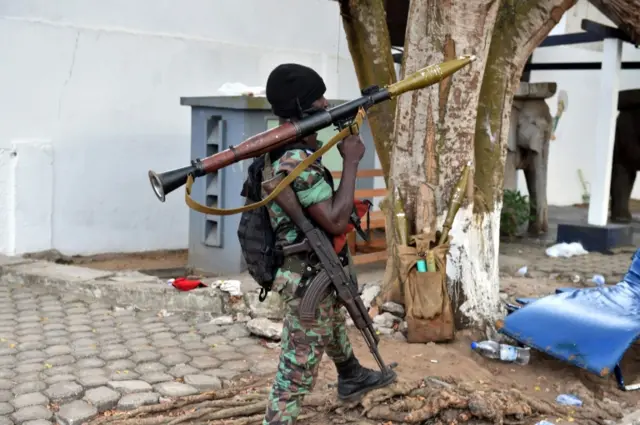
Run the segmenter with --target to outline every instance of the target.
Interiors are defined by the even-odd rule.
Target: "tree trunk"
[[[412,0],[408,19],[403,69],[406,73],[413,72],[424,65],[448,60],[463,54],[475,54],[478,60],[440,83],[438,87],[414,92],[399,99],[396,114],[396,141],[392,154],[391,177],[393,189],[397,188],[405,206],[405,211],[416,232],[442,225],[446,214],[447,204],[465,163],[472,162],[474,166],[467,187],[467,195],[460,208],[450,233],[453,239],[447,262],[447,274],[458,327],[477,326],[491,328],[500,311],[498,273],[499,228],[502,199],[502,187],[510,113],[514,90],[527,58],[575,0],[476,0],[472,2],[460,0]],[[436,217],[425,214],[424,210],[435,211]]]
[[[396,75],[393,59],[383,0],[339,0],[343,24],[358,80],[361,89],[374,85],[382,87],[396,82]],[[376,150],[386,181],[388,181],[390,166],[390,157],[394,127],[394,118],[397,100],[393,99],[370,108],[367,117],[374,141]]]
[[[610,20],[630,37],[635,44],[640,44],[640,0],[588,0],[593,5]]]

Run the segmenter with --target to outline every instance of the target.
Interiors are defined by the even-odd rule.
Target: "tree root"
[[[178,398],[166,403],[145,406],[126,412],[106,412],[101,416],[91,421],[91,425],[154,425],[177,424],[195,418],[225,410],[249,408],[256,403],[256,399],[264,399],[265,390],[257,387],[261,381],[256,379],[248,382],[244,386],[217,391],[210,391],[197,395]]]
[[[235,419],[228,419],[212,421],[198,421],[190,422],[190,424],[197,425],[249,425],[260,424],[264,418],[264,414],[260,414],[258,415],[253,415],[248,417],[244,417]]]
[[[306,397],[303,403],[303,413],[298,422],[316,417],[323,423],[364,425],[383,422],[387,424],[418,424],[425,423],[446,425],[455,424],[479,425],[484,424],[517,425],[530,423],[545,418],[553,421],[559,418],[585,425],[605,425],[610,419],[619,419],[622,415],[599,402],[586,402],[579,408],[559,405],[530,397],[515,389],[495,390],[476,390],[469,385],[444,378],[434,379],[429,378],[415,382],[400,381],[388,387],[372,391],[357,402],[345,403],[336,400],[334,394],[324,393],[315,393]],[[205,393],[200,395],[181,398],[162,404],[142,407],[126,413],[108,413],[91,421],[88,425],[180,425],[185,424],[206,425],[260,425],[267,405],[265,389],[254,384],[239,388]]]

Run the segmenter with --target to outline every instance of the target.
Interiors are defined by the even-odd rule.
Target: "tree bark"
[[[383,86],[394,83],[397,79],[392,55],[390,37],[386,20],[386,14],[383,0],[339,0],[341,16],[349,48],[358,80],[361,89],[374,85]],[[392,99],[369,108],[367,118],[387,188],[389,187],[390,167],[390,156],[392,151],[394,132],[394,123],[396,108],[396,99]],[[385,272],[385,281],[395,280],[397,276],[393,261],[393,255],[389,255]],[[389,253],[393,252],[392,240],[394,232],[387,232],[386,237]],[[388,211],[388,196],[381,205],[381,210]],[[387,216],[386,223],[386,228],[391,229],[393,224]]]
[[[499,230],[503,180],[510,112],[515,88],[527,58],[575,0],[412,0],[408,17],[403,71],[413,72],[427,63],[442,62],[463,54],[474,54],[478,58],[474,63],[441,82],[438,87],[413,92],[399,99],[396,114],[396,142],[393,149],[391,171],[392,190],[398,189],[414,233],[442,225],[450,196],[464,165],[471,160],[474,165],[467,187],[467,195],[461,206],[450,233],[453,239],[447,262],[447,271],[450,294],[453,300],[458,328],[470,326],[491,328],[500,311],[498,273]],[[436,211],[437,218],[423,214],[423,210]]]
[[[374,85],[382,87],[396,82],[396,74],[391,50],[391,46],[383,0],[339,0],[343,24],[358,80],[361,89]],[[368,110],[367,118],[373,137],[376,150],[387,183],[390,167],[390,155],[393,135],[396,100],[394,99],[374,106]]]
[[[624,32],[630,37],[635,44],[640,44],[640,0],[588,0],[593,5]]]

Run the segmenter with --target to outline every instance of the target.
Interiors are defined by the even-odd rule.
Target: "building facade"
[[[147,170],[163,171],[187,165],[190,157],[190,109],[180,105],[180,96],[214,96],[223,84],[236,82],[251,86],[263,86],[270,69],[282,62],[299,62],[315,68],[327,81],[327,98],[350,99],[360,94],[336,2],[324,0],[161,0],[56,0],[0,0],[0,38],[11,42],[1,44],[0,107],[0,253],[13,254],[56,249],[68,255],[187,248],[189,210],[178,192],[160,204],[149,187]],[[561,119],[550,152],[548,196],[551,205],[565,205],[580,202],[582,191],[578,169],[589,182],[589,171],[596,166],[590,154],[598,106],[595,101],[599,80],[599,71],[534,71],[531,82],[553,81],[568,93],[569,107]],[[601,53],[597,45],[541,48],[534,53],[534,62],[598,61]],[[593,9],[579,4],[564,17],[553,33],[574,32],[582,17],[608,22]],[[621,89],[640,88],[640,71],[622,70]],[[625,61],[640,60],[640,52],[626,45],[622,56]],[[549,99],[552,114],[556,112],[555,98]],[[633,197],[640,198],[640,185],[636,185]],[[523,177],[518,184],[526,194]]]

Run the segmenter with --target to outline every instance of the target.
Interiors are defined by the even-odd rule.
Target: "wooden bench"
[[[386,260],[387,256],[386,247],[386,240],[384,235],[376,237],[375,230],[385,230],[385,219],[383,211],[370,211],[369,216],[369,226],[367,229],[367,223],[366,216],[362,218],[361,225],[362,229],[369,235],[369,241],[359,240],[355,230],[351,232],[347,235],[347,241],[355,265],[372,263]],[[387,196],[387,188],[381,188],[379,189],[356,189],[354,198],[363,200],[367,199],[373,202],[373,198]],[[384,177],[382,170],[376,169],[364,169],[357,172],[357,179],[367,178]],[[331,174],[336,179],[340,179],[342,172],[336,171]]]

